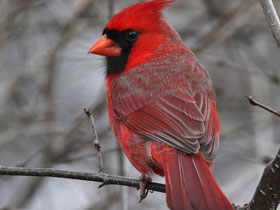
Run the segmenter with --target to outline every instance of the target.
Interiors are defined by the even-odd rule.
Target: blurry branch
[[[245,96],[249,101],[251,105],[260,107],[267,111],[276,115],[279,117],[280,117],[280,112],[273,109],[267,106],[262,104],[259,102],[255,100],[254,100],[252,96]]]
[[[208,13],[214,16],[220,15],[220,10],[218,9],[217,8],[214,1],[212,0],[204,0],[205,3],[207,8]]]
[[[217,59],[216,57],[212,57],[207,54],[200,54],[199,57],[202,57],[207,60],[211,61],[211,64],[215,64],[218,67],[227,67],[228,69],[238,73],[242,71],[242,72],[246,72],[250,74],[250,76],[257,76],[262,77],[261,79],[265,78],[270,82],[276,85],[280,85],[280,75],[277,74],[272,71],[264,71],[263,68],[257,67],[259,68],[254,67],[246,66],[241,65],[240,63],[232,62],[227,60]]]
[[[54,111],[54,98],[53,100],[54,94],[54,81],[55,79],[57,55],[74,36],[75,32],[74,34],[77,24],[78,26],[77,21],[87,13],[93,4],[94,0],[84,0],[79,2],[79,4],[76,10],[72,16],[68,21],[63,27],[60,37],[58,41],[47,59],[48,60],[46,65],[48,72],[47,81],[45,87],[46,101],[48,104],[47,112],[45,116],[46,116],[46,120],[47,122],[52,120],[53,119]],[[51,123],[49,123],[50,128],[51,130]]]
[[[18,139],[21,135],[25,134],[25,136],[29,137],[47,134],[43,128],[45,127],[41,126],[37,127],[37,126],[32,124],[29,130],[29,125],[25,131],[25,132],[21,131],[21,130],[18,132],[14,132],[15,129],[12,129],[8,131],[10,132],[5,132],[5,134],[1,134],[1,138],[3,137],[4,141],[2,143],[0,140],[0,147],[4,145],[9,143],[9,144],[14,140]],[[89,157],[93,157],[97,153],[91,152],[90,153],[70,158],[68,157],[63,156],[57,160],[45,163],[46,165],[53,164],[64,163],[73,162],[81,160],[83,160]],[[17,167],[24,167],[30,163],[36,156],[40,155],[44,152],[45,148],[43,148],[45,147],[41,148],[25,160],[16,166]],[[103,130],[99,131],[100,137],[104,136],[106,134],[112,129],[108,126],[103,129]],[[108,153],[109,153],[120,150],[118,146],[117,148],[113,148],[102,152],[103,154]],[[53,131],[54,134],[62,136],[63,133],[64,135],[62,128],[59,132]],[[31,128],[31,127],[35,129],[31,129]]]
[[[115,1],[113,0],[108,0],[108,11],[109,19],[113,16],[114,12],[114,7]]]
[[[271,31],[272,34],[275,40],[278,47],[280,47],[280,21],[276,11],[273,4],[272,0],[260,0],[260,3],[263,9],[264,14],[270,27]]]
[[[52,161],[52,164],[56,164],[67,163],[79,161],[84,160],[88,158],[90,158],[98,154],[95,152],[89,152],[89,153],[82,155],[74,157],[69,157],[63,158],[59,160],[55,161]],[[119,147],[115,148],[113,148],[108,150],[102,151],[102,154],[110,153],[114,152],[119,151]],[[23,164],[19,165],[19,167],[24,167],[21,165]]]
[[[196,32],[202,29],[194,26],[198,26],[202,25],[202,21],[203,22],[208,18],[208,14],[206,13],[202,13],[192,18],[189,22],[186,27],[182,27],[184,28],[178,30],[178,31],[182,38],[190,36],[196,33],[198,33]]]
[[[42,135],[46,135],[50,132],[43,128],[47,127],[46,126],[46,123],[44,122],[41,123],[36,123],[28,125],[23,128],[15,128],[13,127],[5,131],[0,134],[0,147],[1,147],[7,144],[11,144],[14,140],[20,139],[18,138],[22,136],[29,137]],[[55,129],[51,132],[56,135],[62,135],[63,133],[63,129],[61,125],[57,123],[53,122],[52,122],[54,126],[57,129]]]
[[[97,151],[99,164],[98,169],[99,167],[99,172],[102,172],[104,168],[103,165],[102,155],[101,151],[101,147],[99,143],[97,132],[95,126],[94,117],[93,119],[93,114],[88,108],[84,108],[84,110],[85,114],[89,117],[91,124],[94,136],[93,142],[95,147]]]
[[[270,122],[271,122],[271,118],[269,117],[259,116],[259,117],[255,119],[251,119],[227,131],[222,131],[220,134],[220,138],[224,140],[222,141],[230,140],[231,138],[235,138],[243,132],[253,132],[253,129],[257,128],[262,129],[264,129],[268,127]]]
[[[101,210],[108,209],[112,206],[117,202],[119,202],[121,194],[121,191],[118,189],[114,189],[116,190],[108,190],[108,192],[96,201],[94,202],[86,208],[84,209],[87,210]]]
[[[117,185],[133,187],[139,189],[140,185],[139,179],[124,177],[102,173],[90,173],[78,172],[63,170],[54,169],[46,168],[33,168],[11,167],[6,167],[0,166],[0,175],[19,176],[27,176],[46,177],[50,177],[61,178],[81,180],[88,181],[94,181],[103,183],[99,187],[107,185]],[[158,183],[150,182],[147,187],[148,190],[160,192],[165,192],[165,185]]]
[[[0,37],[0,47],[5,39],[9,34],[9,33],[13,27],[16,27],[14,22],[15,22],[16,17],[17,17],[23,13],[29,12],[28,11],[33,3],[34,3],[34,0],[29,0],[31,1],[7,1],[7,4],[4,15],[3,13],[3,19],[1,20],[0,27],[0,32],[1,30]],[[1,46],[0,50],[3,48]]]
[[[228,10],[229,8],[234,6],[234,3],[230,0],[202,0],[203,3],[206,11],[210,16],[215,18],[220,16],[224,16],[224,14],[228,13]]]
[[[48,103],[48,108],[47,112],[51,114],[49,118],[47,113],[46,116],[46,118],[52,119],[52,113],[51,106],[53,102],[52,98],[54,85],[52,85],[54,80],[56,61],[58,53],[63,49],[70,40],[74,38],[76,34],[75,32],[76,27],[80,25],[78,23],[80,18],[84,16],[89,12],[92,7],[94,0],[83,0],[78,2],[79,3],[74,13],[68,21],[64,25],[61,31],[60,37],[58,41],[54,45],[54,47],[46,52],[42,53],[35,57],[19,72],[17,76],[2,87],[0,85],[0,93],[2,97],[0,103],[4,101],[9,95],[7,94],[12,94],[17,91],[17,88],[20,83],[20,81],[27,77],[34,77],[41,72],[42,67],[46,67],[48,70],[48,77],[44,88],[46,92],[46,98],[49,98]],[[12,14],[9,16],[13,16],[13,18],[8,19],[12,21],[14,17],[13,13],[19,13],[19,11],[25,11],[25,7],[20,6],[20,8],[11,6],[10,8],[19,8],[15,10],[7,10]],[[4,33],[4,31],[0,30],[0,45],[1,43],[1,37]],[[22,1],[19,5],[25,5]],[[1,29],[5,26],[0,25],[0,29]],[[30,3],[33,1],[26,1]],[[12,0],[7,2],[13,2]]]
[[[258,7],[256,6],[258,5],[255,0],[245,0],[247,1],[242,1],[240,5],[235,9],[226,17],[222,18],[220,22],[206,35],[200,39],[202,41],[196,44],[199,46],[192,50],[196,53],[200,53],[207,49],[211,48],[223,42],[231,36],[240,28],[246,24],[250,19],[251,15],[253,15]]]

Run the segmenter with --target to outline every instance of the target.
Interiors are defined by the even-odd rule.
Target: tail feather
[[[175,153],[174,154],[168,155],[164,155],[163,159],[164,165],[164,172],[166,183],[166,196],[167,204],[170,209],[177,210],[191,210],[193,209],[191,201],[185,188],[182,187],[183,179],[181,172],[180,167],[177,156],[176,157],[176,152],[177,151],[173,150],[171,151]]]
[[[184,154],[173,149],[166,153],[162,154],[162,161],[164,168],[165,177],[166,183],[166,196],[168,207],[173,210],[232,210],[233,208],[231,204],[221,190],[217,184],[208,167],[207,163],[201,154],[191,155]]]
[[[202,175],[200,175],[200,172],[198,167],[195,163],[192,156],[189,155],[179,154],[179,151],[177,155],[180,158],[181,162],[181,170],[184,176],[183,175],[185,183],[181,186],[185,186],[188,192],[191,201],[196,208],[193,209],[206,210],[211,208],[208,207],[213,206],[215,206],[214,201],[211,197],[213,194],[213,192],[211,188],[209,188],[209,183],[205,182],[206,181]]]
[[[224,194],[216,182],[211,172],[208,167],[208,165],[202,156],[202,155],[199,154],[192,157],[192,158],[198,169],[198,171],[202,178],[203,182],[203,186],[207,186],[207,188],[209,191],[208,195],[212,194],[211,199],[212,200],[214,201],[213,206],[216,206],[216,209],[226,210],[230,209],[231,210],[233,209],[232,205],[228,199]]]

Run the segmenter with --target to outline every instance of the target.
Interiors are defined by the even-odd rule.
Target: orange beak
[[[117,45],[114,41],[110,39],[105,35],[103,35],[90,49],[88,52],[89,53],[101,55],[106,56],[120,56],[121,52],[121,48],[118,46]]]

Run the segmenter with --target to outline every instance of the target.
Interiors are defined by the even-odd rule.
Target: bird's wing
[[[183,152],[190,153],[196,153],[200,151],[205,155],[206,159],[212,160],[216,154],[218,145],[219,123],[214,101],[208,94],[202,91],[198,91],[194,94],[189,93],[188,84],[183,79],[179,80],[173,78],[175,74],[170,74],[170,78],[164,78],[158,82],[158,73],[153,72],[145,76],[139,76],[142,71],[138,69],[138,74],[134,74],[130,69],[129,75],[127,75],[115,83],[114,87],[112,103],[115,117],[120,120],[130,129],[146,140],[162,142],[175,148]],[[157,76],[152,82],[154,75]],[[165,85],[163,81],[168,81]],[[177,84],[180,80],[182,84]],[[146,74],[148,70],[144,69]],[[148,79],[149,84],[146,85]]]
[[[165,143],[186,153],[197,153],[203,147],[202,153],[206,155],[208,160],[213,159],[213,155],[215,155],[218,144],[218,133],[219,129],[217,113],[216,114],[215,104],[208,101],[207,98],[200,95],[196,95],[197,101],[187,94],[186,97],[174,96],[170,95],[157,97],[151,100],[149,104],[144,105],[138,108],[139,103],[137,98],[131,98],[129,100],[114,106],[114,112],[123,123],[130,129],[142,137],[148,140],[152,140]],[[127,114],[128,109],[130,113]]]

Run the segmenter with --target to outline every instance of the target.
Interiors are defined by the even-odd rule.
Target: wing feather
[[[215,101],[214,93],[211,86],[211,81],[207,72],[199,64],[195,57],[182,56],[170,56],[153,60],[121,74],[115,79],[111,86],[112,94],[112,104],[116,120],[120,120],[130,129],[146,140],[162,142],[186,153],[196,153],[201,151],[208,160],[212,160],[217,152],[219,137],[219,122],[215,106]],[[160,64],[164,60],[167,64]]]
[[[139,109],[127,115],[121,111],[119,113],[124,124],[139,135],[148,140],[163,142],[180,150],[187,153],[198,153],[200,146],[199,139],[201,139],[205,132],[205,128],[203,119],[203,115],[195,103],[180,99],[177,96],[170,96],[154,98],[148,105],[144,105],[140,108],[135,105],[132,100],[126,100],[123,106],[120,102],[118,107],[114,107],[118,110],[122,107],[128,110],[132,107]]]

